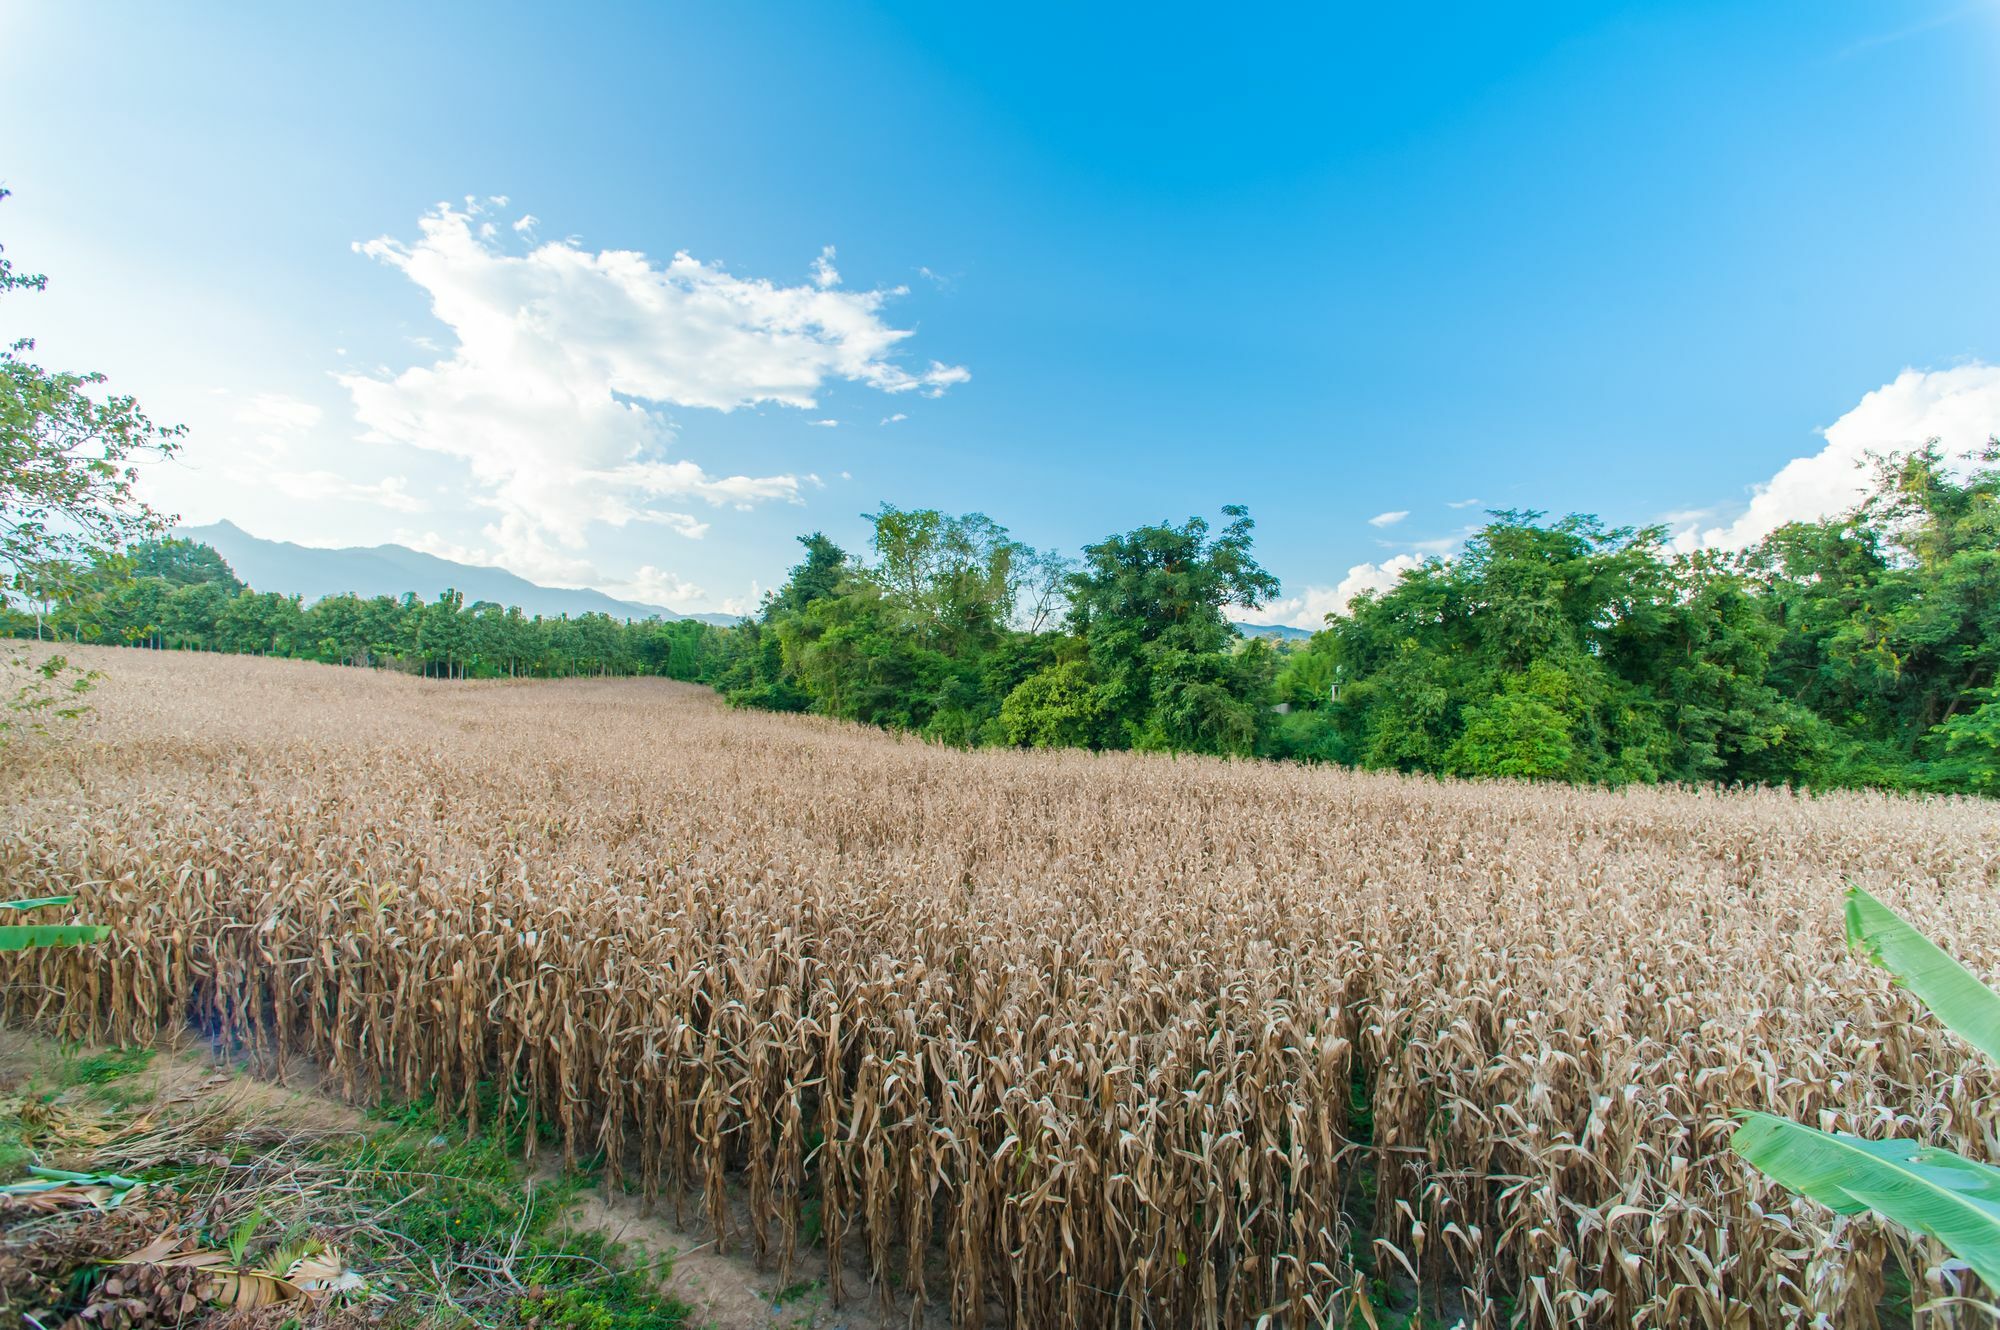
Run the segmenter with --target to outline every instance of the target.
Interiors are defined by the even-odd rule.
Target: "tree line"
[[[701,621],[627,621],[600,613],[547,618],[488,601],[467,602],[457,590],[446,589],[429,602],[412,592],[399,596],[330,595],[308,604],[300,596],[255,591],[241,581],[218,552],[206,544],[178,538],[143,539],[36,588],[7,612],[6,629],[15,637],[285,657],[343,665],[389,668],[443,679],[655,674],[695,680],[705,667],[701,653],[714,645]]]
[[[1251,517],[1226,506],[1219,529],[1198,516],[1110,536],[1070,559],[1026,547],[988,517],[881,506],[861,556],[814,532],[786,581],[740,624],[533,615],[448,591],[436,598],[331,596],[315,602],[247,589],[212,548],[179,540],[142,541],[70,578],[38,613],[10,610],[16,635],[287,656],[456,678],[652,674],[712,685],[733,705],[838,716],[960,746],[1080,747],[1274,757],[1412,772],[1602,783],[1774,783],[2000,793],[2000,451],[1989,449],[1962,472],[1929,447],[1879,462],[1870,493],[1852,512],[1788,526],[1743,552],[1674,552],[1663,527],[1607,527],[1592,516],[1496,511],[1457,557],[1430,559],[1384,592],[1363,595],[1303,643],[1244,639],[1229,619],[1275,597],[1278,582],[1255,561]]]

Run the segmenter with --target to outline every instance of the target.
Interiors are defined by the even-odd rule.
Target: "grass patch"
[[[601,1235],[569,1229],[562,1216],[588,1179],[581,1174],[530,1182],[519,1159],[519,1136],[472,1133],[430,1104],[416,1103],[387,1110],[384,1128],[357,1143],[335,1149],[329,1157],[349,1170],[356,1206],[374,1216],[352,1228],[345,1249],[356,1268],[406,1269],[411,1292],[445,1322],[477,1300],[502,1324],[523,1324],[555,1330],[632,1330],[684,1326],[692,1310],[663,1292],[666,1263],[632,1264],[627,1252]],[[486,1301],[498,1280],[514,1291],[497,1307]]]
[[[59,1082],[64,1088],[82,1086],[104,1086],[142,1071],[154,1056],[151,1048],[135,1047],[131,1048],[110,1048],[87,1054],[71,1049],[65,1050],[59,1069]]]

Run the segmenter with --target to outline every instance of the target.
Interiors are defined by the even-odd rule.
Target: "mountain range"
[[[1241,637],[1291,641],[1309,639],[1313,634],[1313,630],[1279,624],[1258,624],[1237,622],[1233,625]]]
[[[467,604],[489,601],[546,617],[600,613],[623,619],[696,619],[723,625],[737,623],[741,616],[713,613],[686,615],[662,606],[618,599],[595,589],[544,587],[498,568],[460,563],[396,544],[362,547],[320,548],[258,538],[226,520],[208,525],[177,528],[173,535],[213,546],[241,579],[256,590],[300,595],[308,602],[348,591],[366,597],[414,592],[428,600],[448,588],[462,592]]]

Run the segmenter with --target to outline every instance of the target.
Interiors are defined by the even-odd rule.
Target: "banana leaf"
[[[103,940],[109,933],[109,927],[100,925],[0,925],[0,952],[24,950],[34,948],[89,944]]]
[[[77,1172],[29,1165],[30,1179],[0,1186],[0,1198],[31,1201],[38,1197],[49,1197],[59,1200],[86,1200],[102,1209],[112,1209],[123,1203],[129,1194],[144,1185],[142,1181],[110,1173]]]
[[[74,899],[74,895],[57,895],[44,897],[0,902],[0,909],[20,911],[57,905],[70,904]]]
[[[1845,910],[1847,940],[1890,971],[1943,1024],[1996,1062],[2000,1062],[2000,996],[1880,901],[1859,887],[1849,888]]]
[[[1871,1209],[1893,1221],[1937,1239],[1971,1267],[1990,1288],[2000,1289],[2000,1169],[1967,1160],[1949,1151],[1904,1139],[1876,1140],[1825,1132],[1764,1113],[1746,1112],[1730,1143],[1733,1150],[1774,1180],[1844,1215]]]

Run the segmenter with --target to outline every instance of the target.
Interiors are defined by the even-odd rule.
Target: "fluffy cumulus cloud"
[[[691,461],[668,459],[676,431],[664,412],[674,406],[727,412],[764,403],[810,410],[833,382],[853,382],[890,394],[937,395],[970,377],[961,366],[905,364],[900,353],[909,333],[886,322],[885,305],[899,290],[843,290],[830,248],[813,263],[808,279],[792,285],[741,277],[680,252],[662,264],[631,250],[588,251],[571,240],[534,243],[532,218],[509,228],[529,246],[510,250],[480,203],[441,205],[422,220],[414,243],[384,237],[355,247],[416,282],[451,335],[438,359],[400,372],[338,375],[369,438],[450,455],[468,464],[476,500],[498,514],[485,531],[507,564],[531,576],[573,570],[591,524],[653,523],[698,538],[709,526],[669,500],[735,507],[798,499],[801,476],[713,475]]]
[[[1838,514],[1859,502],[1868,479],[1868,455],[1907,451],[1935,439],[1948,457],[1962,460],[2000,431],[2000,366],[1974,364],[1941,371],[1905,370],[1892,381],[1864,396],[1861,402],[1822,431],[1823,447],[1812,455],[1792,460],[1756,490],[1747,507],[1730,521],[1712,524],[1698,520],[1682,523],[1674,538],[1676,548],[1687,550],[1705,546],[1737,550],[1758,541],[1788,522],[1814,520]]]
[[[325,455],[313,447],[313,435],[324,419],[322,407],[278,392],[254,393],[235,403],[230,419],[237,430],[221,425],[216,434],[233,450],[216,473],[225,480],[255,490],[271,490],[283,496],[317,505],[330,502],[355,503],[400,513],[423,512],[429,505],[409,492],[406,476],[389,475],[370,482],[358,481],[319,464]],[[229,396],[226,390],[216,389],[215,394]]]
[[[702,588],[668,571],[649,565],[643,565],[625,581],[609,584],[611,594],[638,602],[670,608],[704,600],[706,595]]]
[[[1308,586],[1301,593],[1270,602],[1258,620],[1314,630],[1324,627],[1328,615],[1345,615],[1352,599],[1366,591],[1383,592],[1393,587],[1405,571],[1420,566],[1424,559],[1414,554],[1402,553],[1381,561],[1354,565],[1336,586]]]

